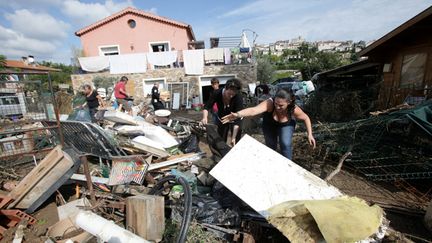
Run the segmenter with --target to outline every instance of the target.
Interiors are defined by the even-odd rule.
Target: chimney
[[[33,65],[35,65],[34,56],[30,55],[28,55],[27,62],[28,60],[28,64]]]
[[[27,57],[23,56],[22,58],[22,62],[26,65],[28,64],[28,60]]]

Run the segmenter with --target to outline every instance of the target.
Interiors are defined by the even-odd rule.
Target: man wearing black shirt
[[[155,111],[160,109],[164,109],[164,105],[163,104],[160,100],[160,94],[158,89],[159,87],[159,83],[157,82],[155,82],[151,92],[152,92],[152,104],[154,108]]]

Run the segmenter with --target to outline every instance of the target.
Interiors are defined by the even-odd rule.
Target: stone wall
[[[162,69],[148,70],[146,73],[130,74],[125,75],[129,80],[134,81],[135,87],[135,94],[133,94],[136,100],[142,100],[146,97],[143,97],[143,79],[162,78],[166,78],[167,83],[172,82],[189,82],[189,98],[199,96],[199,76],[185,75],[184,68],[170,68],[168,69]],[[228,74],[233,74],[246,83],[255,83],[257,79],[257,72],[256,65],[250,64],[245,65],[235,65],[213,66],[205,66],[203,76],[221,75]],[[79,74],[71,75],[73,89],[77,91],[82,84],[92,84],[94,78],[99,77],[115,78],[118,81],[122,75],[112,75],[108,72],[103,72],[101,73],[97,73]]]

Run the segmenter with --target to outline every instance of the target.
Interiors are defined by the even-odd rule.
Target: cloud
[[[44,59],[56,60],[60,62],[67,62],[69,58],[60,57],[59,53],[63,53],[64,46],[69,34],[70,25],[48,14],[26,9],[20,9],[15,11],[12,13],[7,13],[4,17],[8,22],[4,25],[0,25],[0,45],[2,48],[2,54],[6,55],[9,59],[16,59],[22,56],[34,55],[38,61]]]
[[[16,58],[22,56],[33,55],[37,57],[40,56],[45,56],[48,54],[54,54],[57,48],[59,43],[51,41],[35,39],[36,38],[30,38],[21,33],[14,31],[16,30],[9,29],[1,25],[0,26],[0,42],[3,50],[1,54],[6,55],[9,59]]]
[[[62,21],[56,19],[50,15],[45,13],[35,13],[25,9],[20,10],[16,10],[13,14],[6,14],[5,18],[9,21],[11,25],[13,30],[24,35],[29,38],[33,38],[41,40],[58,40],[66,38],[68,35],[69,24]]]
[[[32,1],[26,0],[14,0],[12,1],[0,1],[0,7],[9,7],[13,9],[19,9],[23,8],[32,9],[36,9],[40,10],[42,9],[46,9],[47,7],[58,6],[62,3],[62,0],[30,0]]]
[[[77,0],[66,0],[63,4],[62,12],[73,21],[78,28],[82,28],[106,17],[125,8],[133,5],[132,0],[128,0],[119,2],[115,2],[111,0],[108,0],[103,3],[87,3],[81,2]]]
[[[315,0],[304,1],[300,5],[299,1],[293,0],[275,0],[271,1],[265,0],[259,0],[249,3],[248,3],[219,16],[217,18],[237,17],[261,15],[280,13],[288,15],[288,14],[301,11],[319,3],[319,1]]]
[[[150,12],[154,14],[157,14],[157,8],[153,7],[147,10],[144,10]]]
[[[294,38],[300,35],[304,37],[309,41],[334,39],[339,40],[366,40],[377,39],[425,9],[431,5],[431,0],[363,0],[341,1],[332,0],[326,1],[313,1],[302,2],[290,0],[275,0],[270,3],[264,0],[257,0],[234,9],[220,16],[213,23],[215,32],[226,34],[240,34],[242,29],[249,28],[257,32],[259,36],[256,42],[265,43]],[[225,23],[229,21],[229,26]]]

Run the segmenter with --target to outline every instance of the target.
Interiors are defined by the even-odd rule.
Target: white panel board
[[[209,173],[260,214],[267,216],[266,210],[273,206],[286,201],[299,200],[328,199],[343,195],[338,189],[328,184],[318,177],[249,136],[245,135],[233,148]]]
[[[104,113],[104,119],[107,120],[118,123],[133,125],[135,125],[137,124],[137,120],[136,122],[133,117],[125,113],[113,110],[109,110]]]
[[[173,100],[172,109],[174,109],[178,110],[180,107],[180,93],[174,93],[173,96]]]

